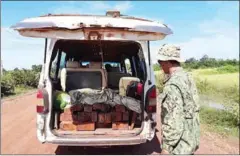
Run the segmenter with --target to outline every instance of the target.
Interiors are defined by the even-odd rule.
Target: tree
[[[43,65],[32,65],[32,70],[35,72],[41,72],[42,66]]]
[[[204,55],[200,60],[200,62],[203,62],[208,60],[209,59],[208,55]]]
[[[19,71],[19,69],[18,68],[14,68],[14,71]]]
[[[159,64],[157,63],[152,65],[154,66],[153,67],[154,71],[158,71],[162,69],[161,68]]]
[[[187,63],[194,63],[198,61],[193,57],[188,59],[184,62]]]

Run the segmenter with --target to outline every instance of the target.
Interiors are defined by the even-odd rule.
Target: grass
[[[189,72],[193,75],[200,95],[200,102],[201,110],[200,114],[201,124],[205,124],[208,130],[217,132],[221,134],[226,135],[238,136],[239,132],[239,77],[239,73],[232,73],[232,70],[228,74],[226,69],[221,67],[222,68],[190,70]],[[155,74],[157,87],[161,93],[163,87],[163,75],[161,71],[156,71]],[[214,108],[209,108],[209,102],[214,103],[222,104],[226,110],[218,110]]]
[[[15,90],[15,95],[17,95],[25,93],[29,91],[29,90],[33,90],[35,88],[30,87],[18,86],[20,87],[16,87]]]
[[[14,94],[12,94],[2,97],[5,98],[12,97],[20,95],[28,92],[35,89],[35,88],[32,87],[18,86],[14,88],[16,89],[15,90]]]
[[[204,127],[209,131],[217,132],[219,134],[225,136],[232,136],[239,137],[239,127],[237,119],[235,118],[233,114],[227,111],[223,110],[216,110],[216,109],[203,106],[200,111],[200,120],[201,124],[207,125]]]
[[[199,70],[194,70],[192,73],[194,77],[195,78],[199,78],[201,80],[206,80],[210,83],[216,87],[221,87],[223,89],[227,88],[231,86],[238,86],[239,84],[239,73],[233,73],[217,74],[206,74],[203,69]],[[211,69],[205,69],[210,73],[211,73]]]

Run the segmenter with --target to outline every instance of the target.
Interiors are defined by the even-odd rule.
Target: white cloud
[[[3,68],[8,69],[13,69],[17,67],[20,68],[31,68],[31,65],[38,64],[42,64],[43,60],[44,46],[44,39],[29,38],[20,36],[17,32],[9,28],[1,28],[1,39],[2,37],[1,44],[1,58],[3,62]]]
[[[132,8],[134,6],[130,3],[132,2],[127,1],[125,2],[121,2],[115,5],[113,8],[114,9],[118,10],[122,12],[126,12]]]
[[[232,9],[234,5],[230,5],[226,3],[215,3],[219,5],[217,12],[213,18],[207,18],[203,21],[199,22],[198,27],[195,28],[199,35],[192,38],[188,40],[176,43],[182,47],[182,58],[186,59],[191,57],[200,58],[205,54],[211,57],[217,58],[228,59],[232,59],[234,58],[239,59],[239,26],[235,23],[239,23],[239,12]],[[223,10],[228,10],[228,13],[221,11]],[[214,5],[211,2],[210,5]],[[236,16],[237,18],[233,17]]]
[[[54,10],[50,13],[57,14],[81,14],[82,13],[80,9],[80,8],[72,6],[66,6],[62,5],[62,6],[57,7],[59,8],[53,9]]]
[[[111,8],[111,6],[106,3],[102,1],[96,1],[92,2],[88,1],[90,2],[85,2],[91,7],[89,9],[98,11],[101,10],[101,11],[104,10]]]
[[[182,48],[182,56],[186,59],[190,57],[200,58],[205,54],[207,54],[209,57],[220,58],[228,59],[237,58],[239,57],[239,53],[238,47],[239,41],[239,37],[227,36],[220,34],[216,34],[211,36],[205,37],[199,37],[193,38],[190,40],[179,44]]]
[[[238,34],[239,28],[237,26],[230,22],[226,20],[218,19],[220,18],[215,18],[215,19],[203,21],[203,22],[199,24],[199,28],[203,33],[208,34],[223,34],[227,36],[230,35],[234,35],[238,36]]]
[[[107,10],[117,10],[121,12],[121,13],[125,13],[130,10],[133,6],[130,1],[120,2],[116,3],[115,5],[111,5],[105,2],[101,1],[92,1],[84,2],[80,1],[82,2],[75,2],[63,3],[59,3],[62,5],[59,5],[55,6],[48,10],[50,11],[50,12],[59,14],[60,13],[67,13],[74,14],[76,13],[81,14],[79,13],[88,14],[100,14],[104,15],[105,14]]]
[[[155,41],[150,43],[151,56],[154,63],[156,63],[156,56],[159,48],[162,44],[166,43],[170,43],[181,46],[182,51],[181,54],[182,58],[187,59],[191,57],[200,58],[205,54],[209,55],[210,57],[226,59],[230,59],[234,58],[239,59],[239,6],[238,2],[207,2],[208,5],[211,5],[211,7],[217,8],[216,11],[215,16],[212,18],[205,17],[207,18],[203,21],[200,21],[197,23],[198,27],[196,27],[196,32],[201,35],[193,37],[187,40],[183,40],[179,42],[169,42],[169,37],[161,41]],[[167,25],[174,31],[175,26]],[[156,20],[155,18],[151,20]]]
[[[13,69],[17,67],[20,68],[31,68],[31,65],[38,64],[42,64],[43,59],[44,47],[44,39],[32,38],[24,37],[18,34],[18,32],[13,30],[9,28],[5,28],[1,27],[1,39],[2,37],[1,44],[1,58],[3,62],[3,68],[8,69]],[[61,14],[59,13],[82,14],[105,14],[106,10],[117,9],[122,12],[127,12],[132,6],[131,2],[119,2],[114,5],[110,5],[105,2],[100,1],[88,2],[83,2],[69,1],[71,2],[60,3],[60,5],[51,7],[48,11],[50,13]]]

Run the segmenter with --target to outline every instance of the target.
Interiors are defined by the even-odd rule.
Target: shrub
[[[156,72],[155,77],[156,82],[156,86],[160,94],[163,90],[163,86],[164,78],[164,74],[161,72]]]
[[[15,89],[14,85],[15,86],[11,76],[10,74],[5,74],[7,75],[3,75],[1,78],[1,97],[4,96],[14,94]]]
[[[236,136],[239,136],[239,114],[238,117],[236,116],[232,113],[227,110],[219,110],[212,108],[210,108],[205,106],[200,108],[200,122],[207,125],[210,129],[221,133],[224,134],[228,134]]]
[[[160,65],[158,64],[154,64],[153,66],[153,70],[156,71],[160,71],[161,69]]]
[[[27,78],[26,76],[25,84],[28,86],[36,88],[38,86],[39,74],[35,72],[29,70],[29,71],[26,72]]]
[[[227,65],[225,66],[224,66],[217,68],[217,71],[220,73],[232,73],[239,72],[239,66]]]

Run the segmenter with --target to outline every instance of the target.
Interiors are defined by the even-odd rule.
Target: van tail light
[[[37,99],[43,99],[43,94],[41,90],[38,90],[37,95]]]
[[[150,113],[152,113],[156,112],[156,105],[154,106],[148,106],[147,110],[148,109],[147,111]]]
[[[41,102],[37,104],[36,109],[37,113],[43,113],[44,111],[44,105],[43,101],[44,103],[43,98],[43,92],[40,90],[38,90],[37,95],[37,99],[40,99],[41,101]]]
[[[43,113],[44,111],[44,106],[41,106],[37,105],[36,107],[37,113]]]
[[[155,113],[156,111],[157,104],[156,106],[157,102],[157,96],[156,87],[153,87],[150,91],[150,93],[148,95],[148,99],[147,112],[150,113]]]
[[[156,99],[157,95],[156,94],[156,88],[155,87],[151,90],[150,94],[150,98],[152,98]]]
[[[143,88],[143,84],[142,83],[138,83],[137,86],[137,93],[138,95],[142,95]]]

